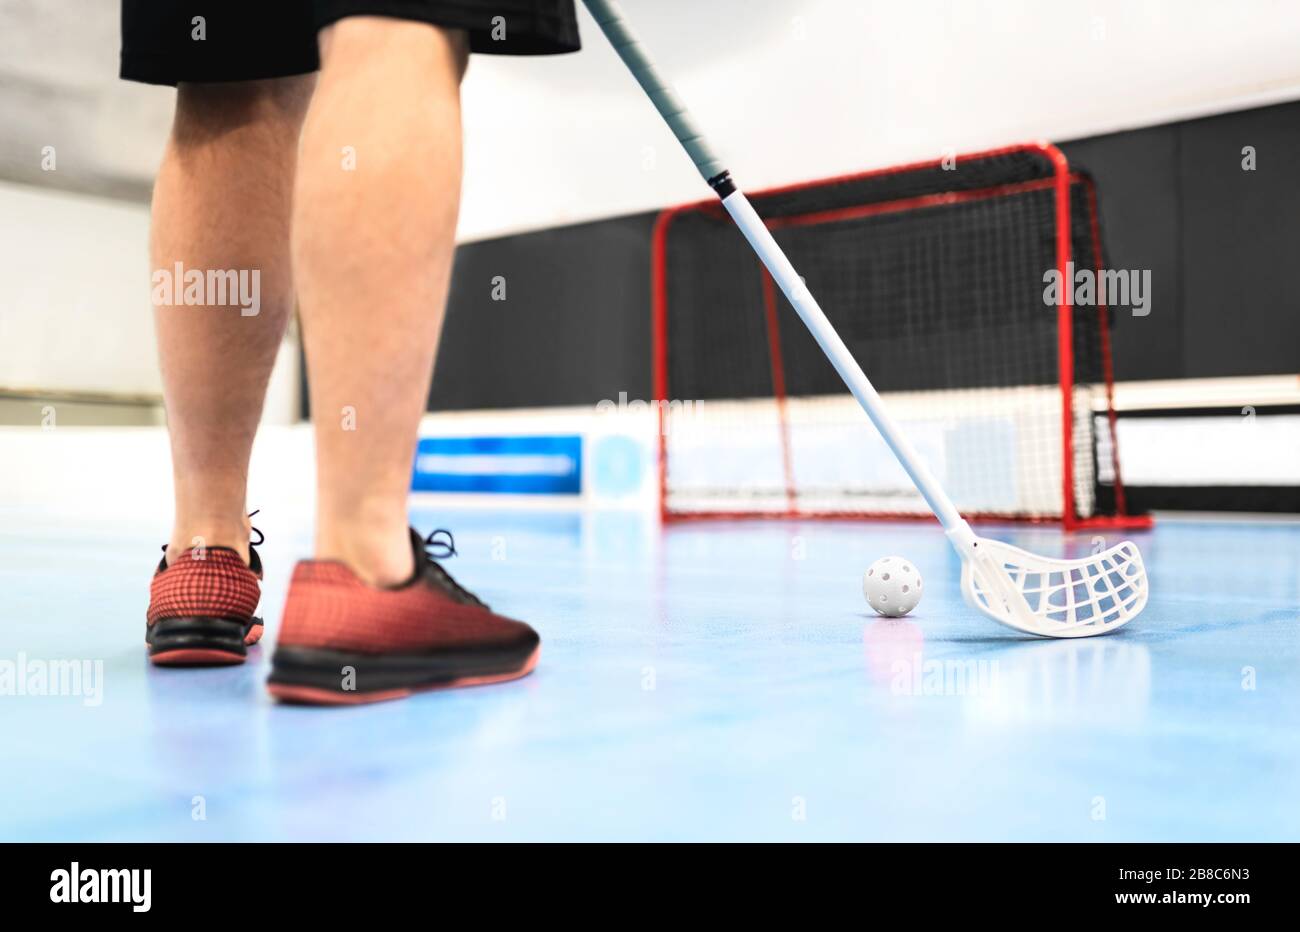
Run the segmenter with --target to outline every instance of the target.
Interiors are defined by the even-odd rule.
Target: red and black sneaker
[[[231,547],[196,547],[185,551],[169,565],[165,553],[153,577],[147,619],[146,642],[151,660],[154,664],[192,666],[244,663],[248,646],[259,641],[263,632],[263,620],[254,615],[260,600],[261,561],[252,543],[248,565]]]
[[[436,531],[424,540],[412,529],[411,538],[417,567],[411,580],[395,588],[378,588],[367,585],[349,567],[338,561],[301,561],[294,570],[267,689],[280,700],[321,704],[353,704],[400,698],[422,690],[500,682],[525,676],[535,667],[540,649],[540,636],[529,625],[492,613],[485,604],[462,587],[426,552],[426,547],[444,547],[439,556],[455,555],[454,545],[446,531]]]

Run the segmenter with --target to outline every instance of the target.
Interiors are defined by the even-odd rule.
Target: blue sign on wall
[[[581,490],[582,456],[582,437],[578,435],[555,436],[475,437],[424,437],[419,440],[411,486],[413,491],[468,492],[522,494],[579,494]]]

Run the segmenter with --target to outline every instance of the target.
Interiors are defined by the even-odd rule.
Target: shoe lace
[[[250,525],[251,531],[257,534],[257,541],[250,541],[250,547],[259,546],[264,542],[265,538],[264,534],[258,528]],[[261,511],[260,509],[256,509],[246,516],[250,519]]]
[[[257,537],[256,541],[248,541],[248,546],[253,547],[260,547],[267,537],[259,529],[255,528],[250,524],[248,526]],[[261,510],[261,508],[255,508],[247,514],[251,517]]]
[[[251,531],[257,534],[257,540],[254,541],[250,540],[250,549],[263,544],[265,539],[264,533],[254,526],[250,525]],[[169,544],[163,543],[160,549],[165,555],[168,549]],[[256,509],[247,515],[248,519],[259,513],[261,509]]]
[[[486,608],[486,603],[460,585],[434,558],[446,559],[457,555],[453,535],[448,529],[436,529],[423,539],[429,568],[443,587],[454,593],[463,601]]]
[[[457,555],[454,541],[454,537],[448,529],[437,529],[430,533],[424,540],[426,550],[432,558],[445,559]],[[439,535],[445,535],[445,540],[441,539]],[[440,548],[439,552],[434,552],[434,548]]]

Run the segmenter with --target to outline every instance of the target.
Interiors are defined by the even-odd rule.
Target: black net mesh
[[[1024,150],[989,157],[958,158],[952,170],[934,166],[819,184],[750,198],[837,331],[958,504],[966,513],[1058,518],[1064,509],[1057,307],[1044,302],[1044,273],[1056,267],[1055,166],[1037,150]],[[714,204],[674,215],[664,240],[668,399],[696,402],[667,418],[666,504],[670,512],[797,511],[807,513],[910,513],[925,509],[788,302],[775,288],[724,210]],[[1093,407],[1105,408],[1100,312],[1093,306],[1073,310],[1074,389],[1071,394],[1075,511],[1086,518],[1098,507]],[[1095,268],[1091,203],[1083,178],[1071,184],[1071,240],[1076,267]],[[783,380],[787,402],[777,398]]]

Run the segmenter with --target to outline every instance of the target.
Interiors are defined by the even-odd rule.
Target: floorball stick
[[[851,392],[863,408],[938,519],[962,561],[961,588],[967,603],[1000,623],[1025,632],[1052,637],[1092,636],[1115,630],[1134,618],[1145,605],[1150,590],[1139,549],[1129,540],[1087,558],[1068,560],[1045,558],[998,541],[977,536],[885,409],[884,403],[778,244],[700,132],[672,89],[664,81],[626,23],[616,0],[583,0],[596,22],[659,112]]]

